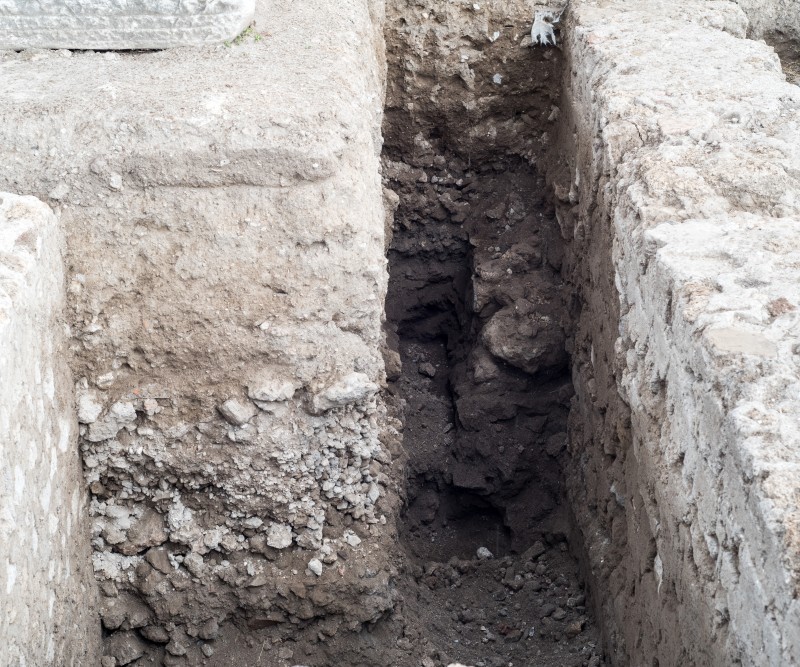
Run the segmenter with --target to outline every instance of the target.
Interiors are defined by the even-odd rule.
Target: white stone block
[[[9,0],[0,4],[0,49],[50,48],[108,50],[127,49],[157,49],[218,43],[235,38],[251,23],[254,14],[255,0],[95,0],[43,0],[35,3],[28,0]]]

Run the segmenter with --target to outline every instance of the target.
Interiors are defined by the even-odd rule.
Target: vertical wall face
[[[607,623],[607,647],[616,664],[794,665],[800,650],[798,615],[798,406],[800,391],[797,252],[800,208],[797,153],[800,89],[784,83],[776,57],[766,45],[744,40],[746,20],[732,3],[696,3],[667,8],[644,2],[572,7],[569,45],[571,65],[567,86],[565,139],[575,157],[555,180],[562,229],[571,240],[571,263],[567,270],[582,305],[573,354],[576,397],[572,418],[568,486],[600,615]]]
[[[749,35],[759,39],[777,33],[781,33],[787,37],[796,40],[800,39],[800,6],[793,0],[735,0],[742,9],[749,19]]]
[[[268,27],[229,47],[129,55],[48,53],[33,59],[7,54],[0,67],[8,94],[0,105],[4,182],[23,183],[59,207],[67,236],[69,270],[70,354],[77,385],[81,443],[92,501],[94,565],[103,593],[101,613],[118,661],[142,653],[142,637],[165,645],[164,623],[177,623],[169,649],[179,654],[199,650],[195,638],[214,639],[217,622],[238,613],[258,627],[305,622],[326,614],[354,624],[375,618],[390,606],[386,516],[392,509],[384,468],[390,461],[385,413],[378,394],[383,378],[381,319],[386,282],[382,199],[378,163],[383,70],[378,6],[355,0],[347,3],[266,3]],[[285,578],[303,583],[289,591]]]
[[[77,448],[77,427],[71,400],[72,391],[64,348],[62,319],[64,304],[63,233],[53,212],[36,198],[0,193],[0,635],[3,645],[1,663],[9,665],[80,665],[99,664],[99,628],[97,624],[95,587],[90,564],[86,504]]]

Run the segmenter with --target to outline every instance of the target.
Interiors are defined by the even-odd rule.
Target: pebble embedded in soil
[[[419,365],[418,369],[419,373],[426,376],[431,378],[435,377],[436,373],[436,368],[431,363],[427,362]]]

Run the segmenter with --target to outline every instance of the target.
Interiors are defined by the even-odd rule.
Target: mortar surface
[[[797,289],[799,88],[785,82],[777,57],[765,44],[742,39],[748,24],[733,5],[704,3],[665,8],[652,3],[594,5],[587,3],[573,7],[570,44],[571,72],[566,85],[570,121],[562,135],[575,152],[554,185],[561,201],[558,212],[564,235],[573,239],[569,273],[583,304],[572,354],[576,399],[572,419],[568,489],[585,544],[589,578],[608,595],[601,599],[611,656],[616,662],[727,665],[792,664],[798,660],[797,543],[798,440],[797,435],[799,300]]]

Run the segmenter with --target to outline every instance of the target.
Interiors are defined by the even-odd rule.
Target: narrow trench
[[[543,182],[533,167],[514,155],[470,165],[443,145],[429,163],[390,152],[384,158],[384,176],[399,199],[389,253],[390,281],[387,309],[391,344],[399,354],[400,364],[390,369],[393,391],[404,403],[404,446],[409,458],[406,508],[399,529],[408,562],[403,594],[406,619],[414,619],[430,665],[458,661],[475,666],[536,665],[601,665],[599,636],[587,607],[577,565],[569,553],[569,529],[560,464],[566,441],[567,420],[572,389],[565,346],[567,294],[557,271],[563,249]]]
[[[572,328],[573,298],[560,273],[566,250],[541,168],[549,158],[559,112],[562,57],[558,50],[520,48],[520,37],[527,26],[527,9],[519,3],[485,5],[487,15],[432,1],[423,8],[400,2],[388,6],[389,85],[384,129],[383,182],[396,206],[388,251],[390,278],[386,305],[389,385],[401,408],[407,465],[406,503],[397,527],[402,551],[398,606],[390,624],[416,649],[404,654],[385,653],[386,664],[432,667],[456,662],[483,667],[522,665],[593,667],[604,664],[600,638],[568,540],[573,533],[562,482],[572,390],[567,340]]]

